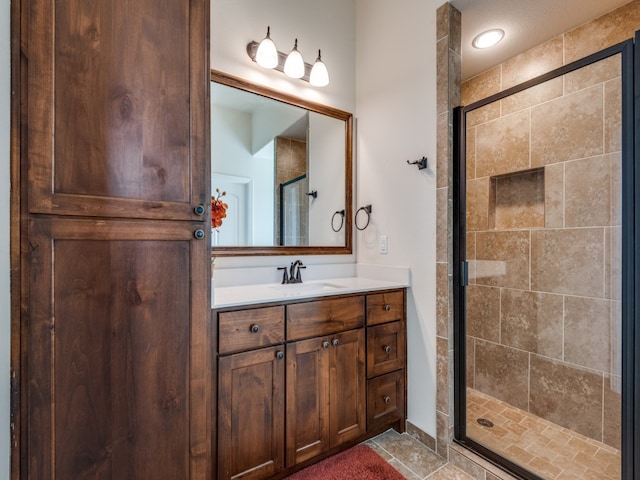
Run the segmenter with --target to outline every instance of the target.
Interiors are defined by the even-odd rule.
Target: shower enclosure
[[[532,479],[619,479],[633,468],[621,461],[632,452],[633,417],[628,415],[623,423],[623,401],[632,397],[633,383],[633,291],[633,45],[631,40],[456,111],[458,154],[454,184],[454,264],[461,268],[454,272],[456,315],[456,440],[522,477]]]

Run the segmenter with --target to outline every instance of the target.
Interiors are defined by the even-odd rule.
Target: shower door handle
[[[467,261],[463,261],[461,265],[461,284],[463,287],[468,285],[469,281],[468,263]]]

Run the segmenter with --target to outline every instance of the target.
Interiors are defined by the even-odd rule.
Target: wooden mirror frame
[[[290,94],[278,91],[265,86],[255,84],[241,78],[212,69],[211,74],[211,81],[259,95],[337,119],[345,122],[345,216],[344,220],[345,230],[345,246],[212,246],[212,256],[241,256],[288,255],[292,256],[305,255],[337,255],[352,254],[352,225],[353,152],[353,117],[351,113],[321,104],[305,100]]]

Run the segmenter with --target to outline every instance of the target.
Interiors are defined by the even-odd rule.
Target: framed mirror
[[[321,104],[304,100],[218,71],[211,70],[211,165],[212,205],[217,227],[212,229],[212,255],[219,256],[352,254],[352,114]]]

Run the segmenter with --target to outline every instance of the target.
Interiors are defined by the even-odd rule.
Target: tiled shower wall
[[[468,350],[467,379],[468,385],[556,423],[618,448],[620,441],[620,199],[620,60],[617,56],[473,111],[467,116],[467,256],[470,260],[470,285],[468,289]],[[634,30],[640,26],[640,2],[636,0],[613,12],[549,41],[463,83],[461,100],[466,105],[633,36]]]
[[[274,202],[276,215],[274,228],[276,245],[280,245],[280,185],[307,173],[307,146],[306,142],[284,137],[276,137],[274,146],[275,152],[275,159],[274,163],[275,171],[274,175],[275,181]],[[308,178],[303,181],[304,188],[298,186],[295,190],[298,195],[293,205],[287,205],[297,211],[297,217],[299,221],[296,225],[296,229],[285,232],[285,245],[308,245],[308,199],[306,195],[308,191]]]

